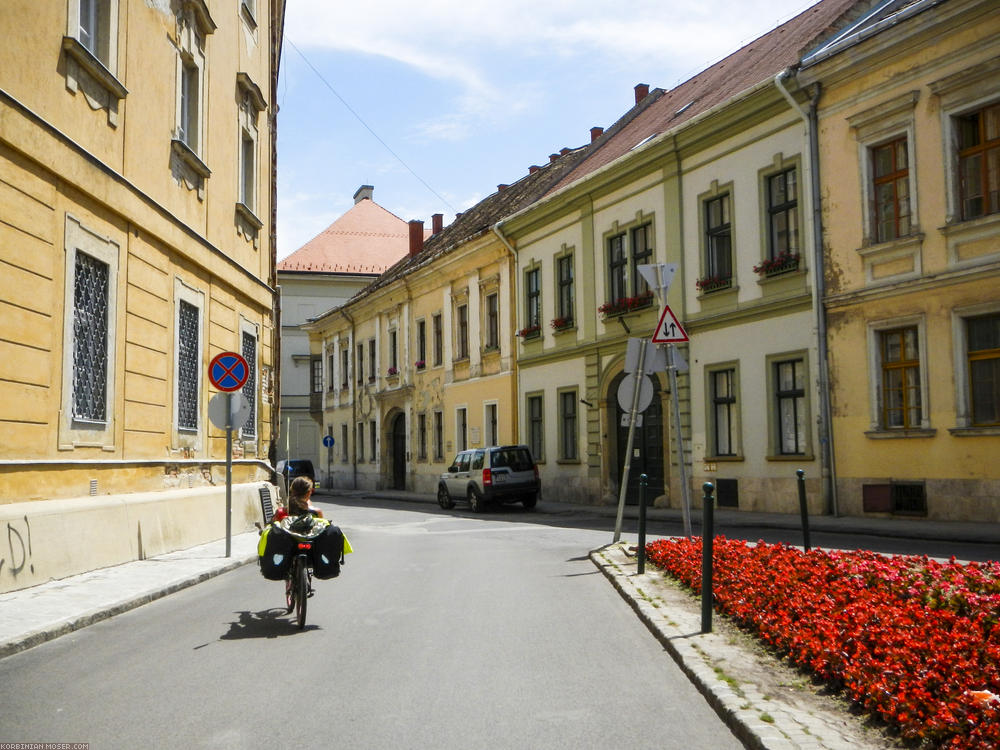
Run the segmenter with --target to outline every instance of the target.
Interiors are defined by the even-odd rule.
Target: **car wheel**
[[[525,510],[531,510],[536,506],[537,502],[537,494],[532,493],[524,496],[521,502]]]
[[[479,494],[475,487],[469,487],[467,496],[471,509],[474,513],[481,513],[484,508],[484,500]]]
[[[443,484],[439,486],[437,494],[437,503],[444,509],[450,509],[454,507],[455,503],[450,497],[445,486]]]

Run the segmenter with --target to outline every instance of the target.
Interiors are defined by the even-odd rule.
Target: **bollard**
[[[798,479],[798,491],[804,544],[804,548],[806,552],[810,551],[811,547],[808,515],[806,499],[805,483],[804,478],[805,474],[804,470],[800,469],[796,471]]]
[[[703,517],[702,534],[703,552],[702,556],[701,619],[702,633],[712,632],[712,617],[714,597],[712,583],[714,522],[713,496],[714,488],[712,482],[705,482],[703,486]]]
[[[643,575],[645,566],[646,508],[645,497],[648,478],[644,472],[639,479],[639,510],[638,565],[638,573]]]

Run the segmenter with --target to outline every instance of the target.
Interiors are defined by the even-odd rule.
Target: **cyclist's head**
[[[288,489],[290,509],[305,509],[307,505],[309,497],[313,489],[313,482],[307,477],[302,476],[294,478]]]

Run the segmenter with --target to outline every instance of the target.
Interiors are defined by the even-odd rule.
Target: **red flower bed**
[[[783,545],[755,544],[718,537],[714,540],[713,587],[716,608],[775,648],[781,654],[844,691],[851,700],[898,728],[905,739],[935,747],[972,748],[1000,748],[1000,661],[1000,563],[976,564],[941,563],[924,557],[904,556],[888,557],[866,551],[844,552],[813,549],[810,553]],[[660,539],[647,545],[648,559],[698,593],[701,586],[701,539]]]

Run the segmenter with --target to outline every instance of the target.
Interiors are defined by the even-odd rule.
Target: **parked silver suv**
[[[448,470],[440,476],[437,495],[438,502],[442,508],[449,509],[455,506],[455,498],[466,498],[474,512],[481,512],[486,502],[521,503],[527,510],[535,507],[540,487],[539,472],[528,447],[524,445],[513,445],[466,450],[458,453]]]

